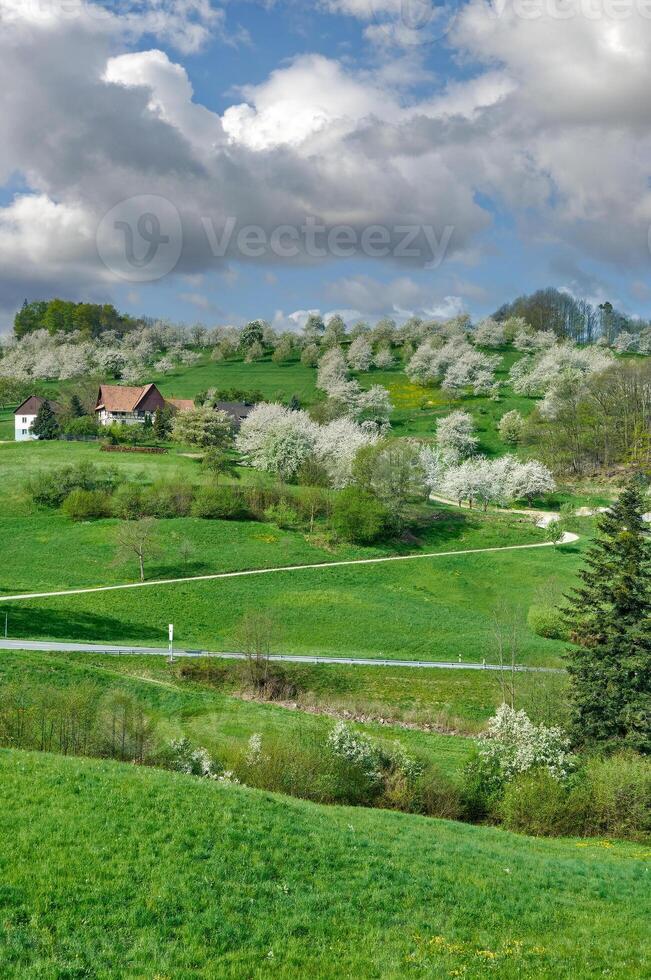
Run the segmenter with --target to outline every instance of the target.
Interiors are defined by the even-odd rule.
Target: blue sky
[[[595,301],[609,300],[629,313],[651,316],[650,227],[651,112],[639,97],[651,80],[651,21],[638,14],[615,20],[605,9],[596,17],[559,17],[551,0],[542,0],[539,18],[524,17],[516,4],[470,0],[453,8],[427,7],[428,0],[324,0],[320,3],[217,3],[213,0],[122,0],[100,6],[88,0],[0,0],[0,83],[8,94],[0,136],[0,327],[7,328],[21,299],[49,296],[109,300],[124,310],[189,322],[236,323],[262,316],[282,327],[296,327],[307,310],[342,311],[349,319],[487,313],[518,294],[551,284]],[[339,255],[309,255],[301,230],[306,219],[323,223],[325,233],[346,227],[356,244]],[[237,231],[254,224],[266,241],[260,255],[250,255],[234,240],[222,257],[212,254],[206,224],[220,232],[231,219]],[[297,228],[298,254],[278,255],[269,244],[275,228]],[[386,229],[389,255],[371,255],[360,243],[370,226]],[[418,255],[404,257],[400,248],[403,226],[417,229]],[[128,234],[136,257],[156,254],[150,267],[123,265]],[[433,263],[427,230],[447,246]]]

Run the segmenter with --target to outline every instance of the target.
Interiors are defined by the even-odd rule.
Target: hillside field
[[[128,765],[1,750],[0,781],[5,806],[0,810],[0,861],[3,883],[3,929],[0,935],[0,960],[5,977],[79,976],[234,977],[301,976],[415,977],[589,978],[605,974],[623,978],[648,976],[648,850],[641,846],[577,840],[535,840],[490,829],[364,809],[323,807],[271,794]]]

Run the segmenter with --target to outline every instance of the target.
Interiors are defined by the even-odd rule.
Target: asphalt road
[[[511,667],[503,668],[495,664],[464,662],[420,661],[384,659],[331,657],[284,654],[273,654],[268,657],[270,661],[292,663],[387,667],[405,667],[414,668],[500,671],[504,669],[510,671]],[[169,649],[165,647],[152,647],[53,641],[37,641],[0,639],[0,650],[23,650],[90,653],[116,655],[134,655],[169,656]],[[220,659],[241,660],[246,659],[246,654],[238,652],[216,652],[194,649],[175,649],[173,653],[174,658],[188,658],[207,657]],[[517,665],[513,669],[518,672],[551,673],[563,672],[552,668]]]

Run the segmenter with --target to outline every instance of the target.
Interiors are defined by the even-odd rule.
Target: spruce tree
[[[76,393],[72,395],[70,402],[70,410],[72,417],[77,418],[83,417],[87,414],[84,409],[81,400]]]
[[[568,668],[572,680],[573,726],[577,741],[589,744],[621,744],[646,753],[651,752],[651,545],[642,515],[645,509],[643,489],[634,481],[624,489],[616,503],[600,518],[596,539],[587,552],[584,567],[580,573],[581,585],[571,594],[566,615],[572,641],[577,645],[567,652]]]
[[[57,419],[49,401],[45,400],[39,409],[31,429],[31,433],[43,440],[52,440],[58,437],[60,429]]]

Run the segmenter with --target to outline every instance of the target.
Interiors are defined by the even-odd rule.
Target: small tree
[[[568,668],[572,680],[573,726],[577,740],[589,743],[623,743],[639,751],[651,753],[651,552],[642,515],[646,508],[644,494],[637,484],[631,483],[621,494],[617,502],[600,518],[596,540],[587,552],[585,566],[579,574],[582,584],[571,594],[566,612],[571,637],[576,646],[567,652]]]
[[[32,434],[43,440],[53,440],[57,438],[60,431],[60,427],[58,421],[49,401],[45,400],[40,407],[31,429]]]
[[[512,410],[505,413],[501,418],[498,425],[498,430],[503,441],[509,445],[517,445],[521,440],[523,435],[525,424],[525,420],[519,411]]]
[[[141,581],[145,581],[145,563],[157,556],[160,552],[157,536],[158,525],[155,519],[150,517],[146,517],[136,521],[129,521],[121,525],[118,529],[117,535],[118,551],[116,557],[117,563],[124,563],[137,560]]]
[[[164,441],[168,438],[171,432],[174,419],[174,411],[168,407],[162,407],[155,412],[153,423],[153,434],[157,440]]]
[[[87,414],[78,395],[75,392],[70,399],[70,415],[74,418],[79,418],[84,416]]]
[[[177,413],[173,422],[172,435],[175,441],[199,446],[225,448],[233,443],[233,424],[231,416],[225,412],[215,410],[207,405],[196,409]]]
[[[273,619],[265,613],[257,612],[251,612],[246,614],[241,622],[237,632],[237,640],[246,658],[247,669],[252,686],[259,690],[264,688],[267,682],[269,673],[269,660],[274,629]]]
[[[237,461],[221,450],[215,447],[211,447],[205,453],[203,459],[203,464],[214,479],[216,485],[219,481],[220,476],[227,476],[233,479],[239,480],[240,478]]]

